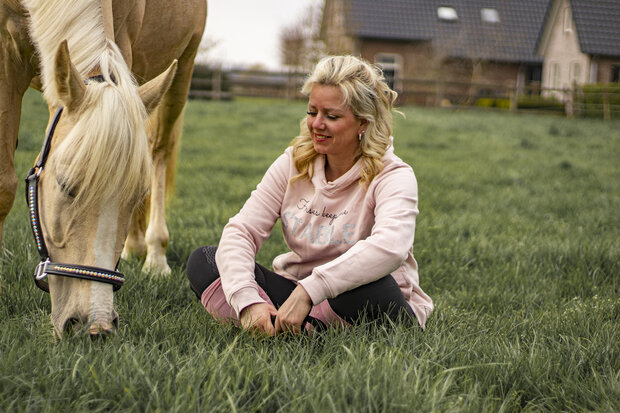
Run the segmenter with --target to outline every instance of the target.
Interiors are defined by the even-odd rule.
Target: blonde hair
[[[355,160],[362,158],[362,168],[360,184],[365,186],[371,182],[374,178],[384,167],[382,159],[391,143],[392,127],[392,111],[398,94],[389,88],[380,69],[360,58],[352,56],[329,56],[319,61],[313,72],[306,80],[301,90],[308,97],[315,84],[338,87],[342,93],[345,104],[349,106],[356,117],[367,122],[365,132],[355,155]],[[307,126],[306,117],[300,123],[300,135],[292,140],[294,162],[299,174],[291,179],[291,183],[301,179],[311,179],[313,174],[312,166],[314,161],[320,154],[315,151],[311,134]]]
[[[67,40],[72,63],[85,80],[96,67],[103,76],[103,82],[89,82],[85,90],[83,100],[74,117],[75,123],[67,136],[50,155],[49,166],[63,171],[63,184],[70,188],[79,189],[74,200],[76,214],[92,209],[94,205],[118,195],[124,206],[146,191],[150,174],[151,162],[145,126],[148,120],[146,111],[138,93],[138,86],[117,45],[105,36],[104,26],[100,0],[22,0],[30,17],[30,34],[36,46],[41,66],[44,96],[51,108],[61,105],[54,74],[55,58],[58,46],[63,40]]]

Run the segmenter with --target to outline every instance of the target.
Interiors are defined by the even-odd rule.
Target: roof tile
[[[571,0],[572,11],[582,52],[594,55],[615,56],[620,56],[620,0]]]
[[[409,41],[432,41],[435,47],[454,57],[481,58],[500,61],[541,62],[541,58],[534,53],[539,32],[550,0],[440,0],[351,0],[349,12],[349,30],[352,35],[367,38]],[[458,15],[458,21],[441,21],[437,15],[437,10],[439,6],[453,7]],[[500,23],[482,22],[480,10],[484,8],[494,8],[499,12]]]

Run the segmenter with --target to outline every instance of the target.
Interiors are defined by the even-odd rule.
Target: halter
[[[37,266],[34,275],[36,285],[44,291],[49,292],[49,285],[46,277],[50,274],[112,284],[114,291],[118,290],[124,282],[124,277],[122,273],[97,267],[58,263],[51,262],[41,228],[38,204],[38,182],[48,157],[54,132],[63,111],[62,105],[56,112],[47,133],[38,159],[34,167],[30,169],[26,178],[26,200],[29,209],[30,223],[41,261]],[[92,80],[99,80],[100,76],[95,76]]]

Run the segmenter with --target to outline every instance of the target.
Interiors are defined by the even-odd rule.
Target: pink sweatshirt
[[[272,164],[241,210],[225,227],[217,250],[216,259],[226,300],[238,314],[249,305],[265,301],[259,294],[258,286],[254,279],[255,256],[270,233],[276,221],[281,219],[284,238],[291,251],[278,256],[273,260],[273,271],[302,285],[316,306],[326,299],[392,274],[422,327],[433,308],[433,301],[419,286],[417,263],[412,255],[417,209],[417,182],[412,168],[395,155],[392,145],[383,158],[385,169],[373,179],[367,189],[359,185],[361,161],[357,162],[347,173],[332,182],[327,182],[324,173],[324,157],[319,155],[314,164],[312,181],[300,180],[291,185],[288,181],[297,174],[290,147]]]

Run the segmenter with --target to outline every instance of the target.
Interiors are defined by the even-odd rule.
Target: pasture
[[[117,335],[102,341],[74,335],[57,343],[52,334],[49,297],[34,285],[31,275],[39,259],[30,232],[21,183],[15,205],[7,221],[0,265],[2,288],[0,303],[0,411],[263,411],[267,412],[456,411],[618,411],[620,396],[620,123],[486,112],[464,112],[404,107],[405,118],[395,115],[395,152],[414,167],[419,183],[420,210],[414,252],[420,266],[420,285],[436,302],[425,331],[399,325],[387,328],[368,325],[323,333],[316,337],[257,339],[211,319],[190,290],[184,274],[185,260],[195,247],[217,243],[224,224],[238,211],[269,165],[297,133],[305,102],[241,98],[230,102],[191,101],[188,106],[177,171],[176,195],[169,202],[168,221],[171,238],[168,255],[173,274],[159,279],[141,272],[139,260],[120,263],[128,282],[114,297],[121,324]],[[24,177],[40,148],[48,110],[36,92],[26,93],[16,163],[20,179]],[[264,265],[286,248],[277,226],[257,258]]]

